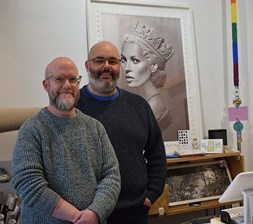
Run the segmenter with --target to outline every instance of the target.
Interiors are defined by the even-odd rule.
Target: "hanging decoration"
[[[231,0],[231,11],[232,31],[232,41],[233,61],[233,71],[234,91],[233,105],[238,109],[241,105],[242,101],[240,97],[239,82],[239,75],[238,56],[238,51],[237,32],[237,24],[236,5],[236,0]],[[242,134],[243,126],[242,122],[238,119],[234,123],[233,127],[236,132],[237,140],[237,150],[241,151]]]

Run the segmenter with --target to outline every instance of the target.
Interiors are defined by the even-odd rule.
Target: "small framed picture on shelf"
[[[205,152],[206,153],[222,153],[224,152],[223,147],[223,139],[205,139],[201,141],[201,151]]]
[[[173,206],[182,204],[197,203],[202,201],[214,199],[218,199],[228,187],[232,180],[231,177],[230,172],[227,165],[226,160],[218,160],[220,161],[202,162],[204,163],[177,165],[168,167],[167,174],[167,182],[169,186],[169,206]]]

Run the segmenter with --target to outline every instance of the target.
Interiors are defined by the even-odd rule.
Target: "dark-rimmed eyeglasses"
[[[54,75],[47,77],[46,80],[51,79],[53,79],[56,84],[62,84],[66,82],[66,78],[71,85],[76,85],[80,83],[82,76],[72,76],[66,77],[58,75]]]
[[[107,60],[108,64],[112,66],[117,65],[120,63],[121,59],[116,58],[112,57],[113,58],[95,57],[97,58],[90,59],[93,63],[96,66],[101,67],[105,65],[105,64]]]

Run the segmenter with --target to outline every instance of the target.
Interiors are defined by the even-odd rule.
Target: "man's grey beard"
[[[88,71],[89,83],[89,84],[97,91],[102,94],[108,94],[114,91],[117,85],[117,80],[114,79],[111,81],[102,82],[95,78],[93,78],[93,75],[89,72]]]
[[[77,96],[76,97],[75,99],[73,95],[73,99],[71,101],[69,100],[59,100],[59,96],[58,95],[54,95],[50,90],[48,94],[49,95],[50,103],[51,105],[55,106],[58,110],[65,111],[71,111],[76,105],[80,95],[80,94],[79,92]]]

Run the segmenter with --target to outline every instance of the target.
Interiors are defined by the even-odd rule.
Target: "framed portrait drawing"
[[[162,131],[164,141],[167,148],[174,147],[178,142],[178,130],[190,130],[193,138],[202,139],[202,124],[198,80],[198,75],[197,62],[195,48],[195,42],[191,9],[186,5],[180,5],[167,3],[160,1],[134,1],[118,0],[114,1],[94,0],[89,0],[87,3],[87,26],[88,42],[89,48],[95,43],[102,40],[106,40],[112,42],[119,50],[121,54],[121,73],[118,85],[121,88],[140,95],[145,98],[151,107]],[[143,61],[148,61],[148,68],[139,69]],[[139,45],[130,45],[131,39],[138,40]]]
[[[169,206],[173,206],[183,204],[197,203],[202,201],[214,199],[218,199],[224,192],[232,181],[231,177],[230,172],[227,165],[226,160],[220,160],[218,161],[214,161],[202,163],[172,166],[168,168],[167,177],[167,182],[169,186]]]

